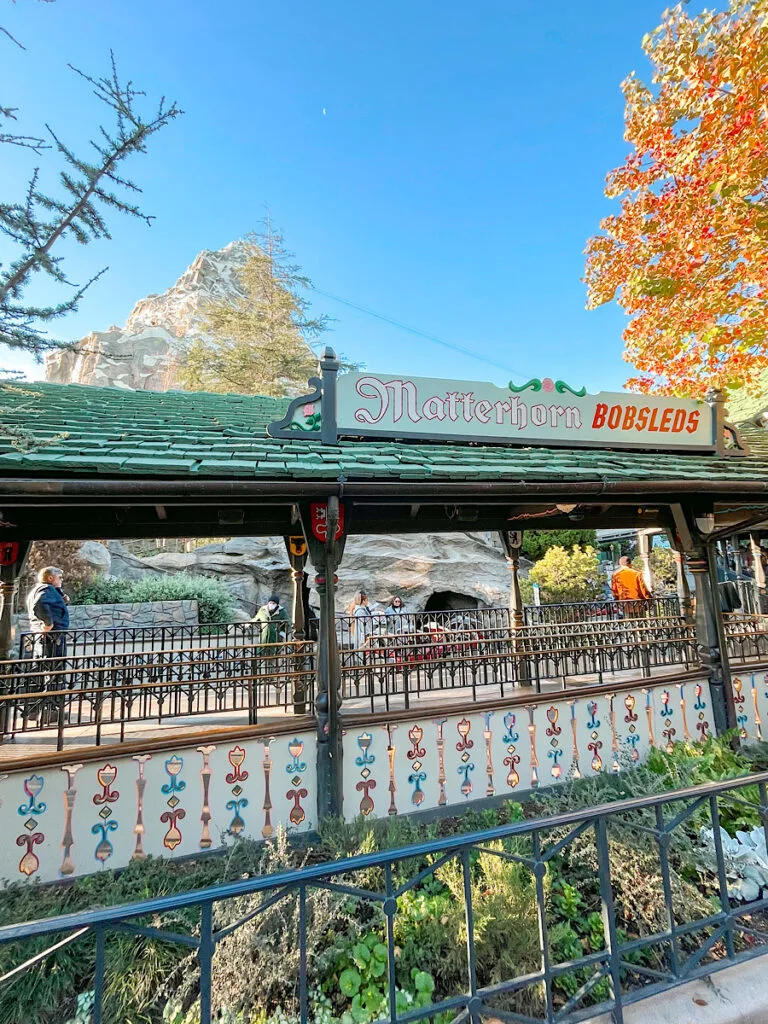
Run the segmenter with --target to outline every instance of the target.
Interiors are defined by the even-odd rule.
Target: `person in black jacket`
[[[31,630],[35,633],[34,656],[44,660],[56,658],[63,658],[66,654],[66,635],[64,631],[69,627],[68,597],[62,592],[63,578],[63,571],[57,567],[49,566],[39,571],[37,583],[27,596],[26,606]],[[50,677],[51,686],[46,686],[46,676],[40,675],[39,689],[64,689],[66,676],[61,675]],[[41,706],[30,705],[27,710],[35,717]],[[52,718],[56,713],[49,709],[47,717]],[[45,708],[42,716],[46,717]]]

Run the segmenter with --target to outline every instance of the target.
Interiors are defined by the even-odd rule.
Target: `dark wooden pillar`
[[[335,602],[336,570],[341,560],[346,537],[343,508],[336,497],[330,497],[327,503],[318,503],[302,507],[301,516],[312,562],[316,571],[315,582],[320,604],[320,613],[317,652],[315,709],[318,747],[318,815],[320,820],[342,814],[342,742],[340,718],[341,696],[341,672],[335,622]]]
[[[0,660],[8,660],[16,656],[12,624],[12,617],[15,597],[18,591],[19,580],[24,568],[31,545],[29,541],[4,541],[0,542]],[[8,709],[8,705],[3,701],[0,705],[0,743],[5,734]]]
[[[736,727],[736,720],[727,653],[717,577],[714,546],[700,540],[688,558],[689,566],[694,577],[696,601],[695,622],[697,645],[700,661],[709,678],[711,699],[715,726],[719,734]]]
[[[693,604],[687,575],[685,570],[686,566],[685,555],[680,538],[674,530],[668,529],[667,534],[674,557],[676,573],[676,591],[679,604],[680,614],[686,624],[693,625]]]
[[[14,642],[12,624],[12,616],[15,596],[18,592],[19,579],[25,564],[32,542],[26,541],[1,540],[0,545],[0,661],[14,657]]]
[[[500,534],[511,575],[509,607],[510,611],[510,623],[512,632],[513,650],[522,656],[517,660],[517,679],[524,685],[530,685],[530,669],[527,659],[523,656],[525,649],[525,644],[517,634],[525,626],[524,615],[524,608],[519,581],[519,562],[523,537],[523,531],[501,531]]]
[[[284,538],[291,569],[292,593],[291,619],[292,625],[292,639],[303,642],[306,638],[306,627],[304,601],[304,567],[306,563],[308,552],[306,539],[302,534]],[[293,709],[295,714],[302,715],[306,713],[306,692],[305,677],[301,676],[293,685]],[[305,659],[295,659],[296,667],[303,671],[305,667]]]
[[[714,722],[718,735],[736,727],[736,718],[718,584],[714,544],[697,525],[697,512],[690,509],[683,510],[679,504],[672,507],[677,535],[685,552],[695,585],[695,623],[697,650],[702,668],[708,676]]]

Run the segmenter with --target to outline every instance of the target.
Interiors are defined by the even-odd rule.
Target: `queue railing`
[[[315,644],[308,640],[271,644],[218,643],[214,646],[107,654],[71,654],[58,658],[28,658],[0,663],[0,738],[12,739],[16,736],[56,729],[59,750],[68,731],[87,728],[98,745],[106,735],[123,739],[130,725],[145,722],[180,722],[187,718],[247,712],[248,723],[256,723],[260,711],[272,709],[296,713],[312,713],[315,688]],[[633,672],[644,678],[665,667],[691,668],[699,662],[695,629],[674,616],[599,622],[552,623],[511,630],[507,628],[429,628],[385,634],[371,632],[359,646],[339,647],[342,698],[389,710],[393,700],[408,707],[413,700],[438,692],[469,690],[473,698],[495,686],[502,697],[513,687],[531,686],[537,691],[603,682],[614,673]],[[733,663],[746,664],[768,661],[768,619],[761,616],[733,618],[725,623],[727,652]]]
[[[257,722],[260,709],[280,709],[310,714],[314,703],[315,647],[310,641],[291,641],[286,643],[221,646],[188,650],[167,650],[122,654],[82,655],[0,662],[0,723],[4,739],[56,728],[58,750],[63,748],[64,734],[71,730],[93,730],[93,742],[98,746],[107,735],[123,740],[130,725],[145,722],[166,723],[204,715],[222,715],[229,712],[247,712],[249,725]]]

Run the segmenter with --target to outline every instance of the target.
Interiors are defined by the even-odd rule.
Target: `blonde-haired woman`
[[[359,663],[363,661],[362,652],[374,630],[373,616],[369,604],[369,599],[363,591],[359,591],[355,595],[349,607],[348,612],[353,618],[350,631],[353,649],[357,652],[354,659]]]

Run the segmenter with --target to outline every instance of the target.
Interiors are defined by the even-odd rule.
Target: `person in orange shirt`
[[[648,600],[652,596],[641,573],[632,567],[628,556],[622,556],[619,560],[619,568],[613,575],[611,581],[611,587],[614,597],[618,601],[631,601]]]

